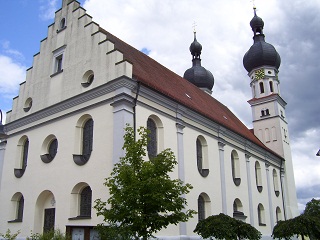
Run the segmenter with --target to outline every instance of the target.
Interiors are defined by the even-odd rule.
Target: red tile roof
[[[133,77],[145,85],[167,96],[185,106],[193,110],[240,135],[269,151],[276,154],[268,148],[243,124],[228,108],[213,97],[178,75],[145,54],[119,39],[100,27],[100,31],[106,34],[108,39],[114,43],[116,49],[123,53],[125,61],[127,60],[133,64]]]

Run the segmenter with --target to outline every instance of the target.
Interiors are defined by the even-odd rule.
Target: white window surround
[[[59,73],[63,71],[64,65],[64,54],[66,47],[66,45],[63,46],[59,48],[54,51],[53,52],[53,62],[52,73],[54,73],[50,76],[52,76]]]

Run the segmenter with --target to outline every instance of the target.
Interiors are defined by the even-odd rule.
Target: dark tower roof
[[[274,47],[274,46],[266,42],[265,41],[265,36],[263,33],[264,22],[261,18],[257,16],[255,7],[254,9],[254,16],[250,22],[250,25],[254,34],[253,41],[254,39],[254,43],[246,53],[243,59],[243,64],[246,70],[250,72],[255,68],[265,65],[274,67],[279,70],[281,60],[280,56]]]
[[[194,40],[191,44],[189,49],[192,55],[192,60],[193,66],[187,70],[186,70],[184,74],[184,78],[198,87],[201,88],[207,89],[211,91],[213,87],[214,83],[214,78],[211,72],[207,70],[203,67],[201,65],[201,61],[200,57],[202,48],[202,45],[197,41],[196,36],[196,32],[194,32]]]

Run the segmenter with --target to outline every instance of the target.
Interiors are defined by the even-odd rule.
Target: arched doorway
[[[56,205],[55,198],[52,192],[48,190],[44,190],[46,191],[41,192],[37,199],[35,209],[35,216],[34,233],[41,233],[46,232],[52,230],[54,230],[55,220],[55,207]]]

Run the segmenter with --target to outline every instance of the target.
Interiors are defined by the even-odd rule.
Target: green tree
[[[203,238],[209,238],[213,237],[217,239],[221,239],[232,240],[242,239],[257,240],[261,238],[261,233],[255,228],[249,224],[231,217],[222,213],[218,215],[214,215],[200,221],[195,228],[194,232],[198,234]]]
[[[284,239],[288,240],[295,236],[301,236],[302,239],[305,239],[305,237],[310,237],[308,238],[313,239],[315,236],[315,239],[320,239],[320,224],[319,220],[315,217],[304,214],[303,214],[291,219],[284,221],[279,221],[275,227],[274,227],[272,235],[273,238]]]
[[[132,127],[127,126],[125,129],[124,142],[123,148],[126,153],[115,166],[110,177],[106,178],[105,185],[109,188],[110,198],[105,202],[100,199],[95,200],[94,208],[97,210],[97,216],[104,216],[104,223],[98,226],[98,230],[101,236],[105,239],[127,239],[132,238],[139,239],[141,236],[144,240],[149,237],[153,237],[153,234],[170,224],[177,224],[188,220],[196,212],[192,210],[185,210],[187,203],[183,195],[188,193],[192,187],[190,184],[184,184],[181,180],[177,179],[172,180],[169,175],[174,169],[177,162],[172,151],[168,149],[163,151],[149,161],[145,161],[146,153],[146,148],[148,141],[148,130],[142,126],[137,130],[141,138],[135,142],[134,131]]]
[[[304,213],[306,215],[312,216],[318,218],[320,218],[320,200],[314,199],[313,199],[307,203],[305,208]]]
[[[288,240],[295,236],[301,236],[302,239],[305,239],[305,237],[312,239],[320,239],[320,200],[313,199],[307,203],[304,213],[292,219],[289,219],[285,221],[279,221],[276,225],[273,230],[272,236],[273,238],[284,239]]]

